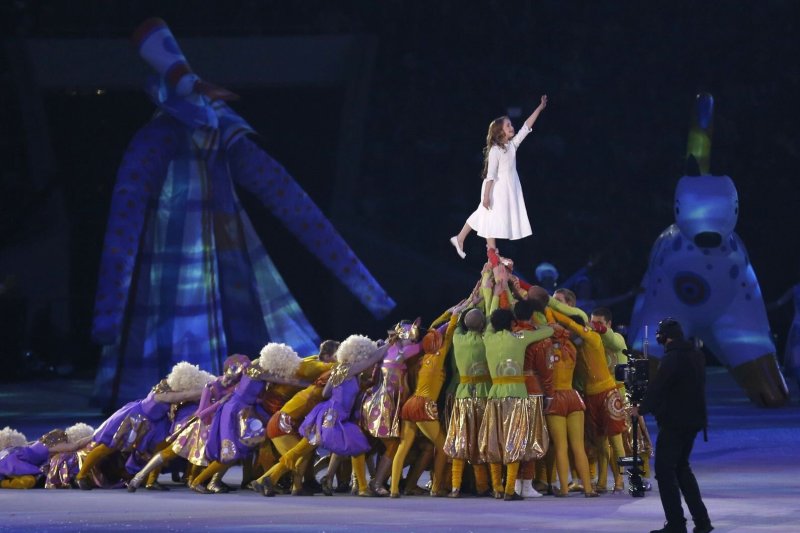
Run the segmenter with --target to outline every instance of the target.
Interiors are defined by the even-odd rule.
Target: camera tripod
[[[639,454],[639,432],[640,416],[631,416],[632,426],[632,457],[623,457],[618,459],[618,465],[624,467],[629,467],[627,470],[629,485],[628,492],[633,497],[644,497],[645,493],[645,488],[642,476],[643,472],[642,467],[645,464]],[[633,405],[638,407],[638,403]]]

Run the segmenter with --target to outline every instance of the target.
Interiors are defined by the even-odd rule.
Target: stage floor
[[[405,497],[398,500],[354,497],[345,495],[304,497],[280,496],[268,499],[247,490],[224,495],[198,495],[181,486],[163,494],[141,490],[132,495],[123,490],[58,490],[0,491],[0,531],[179,531],[408,532],[456,532],[489,531],[500,533],[516,531],[641,533],[660,527],[664,520],[655,482],[654,489],[643,498],[631,498],[627,493],[609,494],[589,500],[576,493],[565,499],[546,497],[518,502],[509,502],[472,498]],[[764,532],[781,533],[800,531],[800,410],[796,388],[790,407],[773,410],[758,409],[749,404],[725,370],[711,367],[708,380],[709,412],[709,443],[699,437],[691,460],[716,531],[750,533]],[[81,421],[97,424],[102,418],[85,403],[91,384],[74,381],[50,381],[3,385],[0,395],[0,426],[9,425],[25,432],[30,439],[49,429]],[[239,468],[230,470],[225,481],[238,485],[242,473]],[[656,427],[649,428],[655,440]]]

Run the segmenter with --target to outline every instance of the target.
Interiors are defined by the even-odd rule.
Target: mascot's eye
[[[680,211],[680,208],[676,206],[675,209],[675,214],[678,215],[679,215]]]
[[[738,215],[739,209],[737,206],[734,211],[735,215],[739,216]]]

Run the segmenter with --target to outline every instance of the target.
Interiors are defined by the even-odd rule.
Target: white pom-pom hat
[[[23,446],[27,444],[27,439],[24,434],[8,426],[0,430],[0,450],[7,448],[19,446]]]
[[[87,424],[81,422],[68,427],[65,431],[67,438],[67,442],[74,443],[79,441],[85,438],[93,435],[95,431],[93,427]]]
[[[377,348],[377,343],[366,336],[354,334],[350,336],[341,343],[336,353],[336,358],[340,363],[351,364],[363,360],[373,353]]]
[[[295,377],[298,370],[301,360],[297,353],[288,345],[281,343],[269,343],[262,348],[258,362],[261,368],[269,372],[285,378]]]
[[[185,361],[175,364],[166,379],[167,383],[172,391],[177,392],[201,389],[210,381],[214,379],[214,376],[200,369],[198,365],[194,365]]]

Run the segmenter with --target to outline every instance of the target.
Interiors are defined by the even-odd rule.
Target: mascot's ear
[[[419,327],[421,323],[421,317],[418,316],[415,320],[414,319],[413,325]]]

